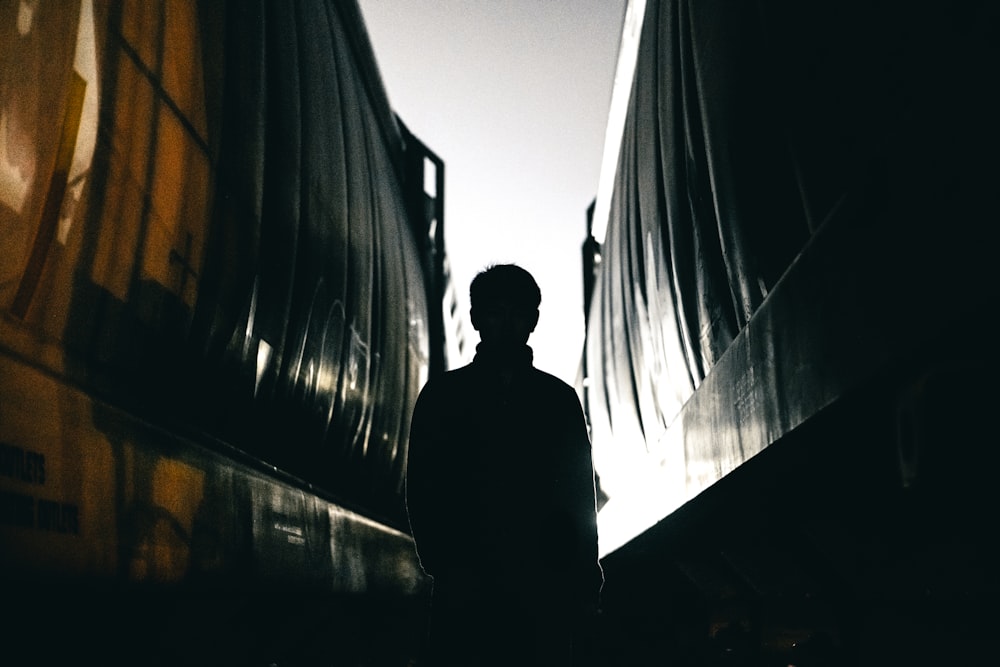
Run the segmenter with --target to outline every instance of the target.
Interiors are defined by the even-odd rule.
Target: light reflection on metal
[[[11,133],[9,116],[6,109],[0,109],[0,201],[20,215],[23,211],[33,174],[33,168],[28,168],[14,160],[12,155],[13,149],[7,141]]]
[[[626,116],[630,98],[628,92],[632,87],[637,59],[641,32],[645,14],[646,0],[628,0],[612,93],[612,100],[606,129],[604,149],[594,213],[592,234],[599,244],[604,244],[610,212],[612,194],[618,162]]]
[[[23,37],[28,35],[32,29],[34,14],[34,9],[33,4],[26,2],[26,0],[20,0],[17,20],[18,34]]]
[[[258,343],[256,368],[255,387],[254,392],[256,396],[259,391],[261,382],[271,357],[272,347],[262,338]]]
[[[80,122],[71,166],[68,177],[67,194],[64,201],[57,231],[57,239],[61,245],[66,245],[72,223],[76,216],[76,208],[82,196],[91,165],[97,140],[98,118],[98,103],[100,91],[97,73],[94,24],[92,0],[82,0],[74,64],[75,70],[86,84]]]
[[[424,157],[424,192],[432,198],[437,197],[437,180],[438,176],[436,163],[428,157]],[[433,237],[434,231],[432,228],[429,235]],[[436,218],[431,222],[436,226]]]
[[[240,360],[247,363],[251,358],[252,344],[259,289],[259,279],[255,277],[250,296],[250,301],[245,318],[246,322],[242,332],[237,328],[233,333],[230,343],[240,351]]]
[[[336,300],[331,307],[324,329],[323,341],[321,346],[323,353],[316,371],[315,389],[317,394],[332,397],[336,391],[338,379],[341,371],[340,366],[341,361],[340,355],[344,324],[344,307],[342,301]],[[331,410],[333,405],[333,400],[330,400]]]
[[[613,488],[609,499],[598,514],[599,552],[602,557],[614,551],[647,529],[657,521],[689,500],[693,495],[687,477],[688,472],[681,429],[675,428],[664,431],[647,456],[637,455],[630,458],[612,456],[606,469],[610,478],[621,481],[621,486]],[[602,471],[602,489],[604,475]]]

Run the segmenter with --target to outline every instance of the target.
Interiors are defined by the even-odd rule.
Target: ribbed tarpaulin
[[[428,372],[431,292],[424,265],[431,265],[422,175],[410,174],[411,145],[388,103],[357,3],[331,0],[192,2],[173,3],[62,3],[3,7],[5,40],[0,51],[4,161],[0,213],[0,307],[34,339],[52,341],[68,360],[52,371],[156,423],[209,437],[324,488],[343,502],[405,526],[401,492],[409,413]],[[24,349],[33,363],[52,364],[37,348]]]
[[[214,264],[213,284],[223,291],[204,300],[196,323],[202,324],[210,362],[234,367],[217,377],[225,383],[243,375],[242,388],[234,393],[233,417],[221,427],[236,428],[268,458],[303,476],[316,479],[349,499],[392,514],[402,481],[409,410],[426,376],[428,348],[425,282],[407,209],[401,167],[402,137],[386,101],[356,7],[350,4],[304,0],[291,4],[233,3],[227,11],[227,83],[220,170],[224,178],[215,215],[233,227],[214,236],[213,252],[232,259]]]
[[[876,294],[893,272],[885,267],[874,278],[852,273],[850,252],[817,261],[844,263],[836,271],[818,268],[807,285],[788,271],[811,245],[824,245],[823,232],[852,225],[855,251],[876,237],[898,235],[898,253],[909,258],[946,238],[925,270],[948,275],[941,289],[966,294],[982,289],[981,280],[960,278],[952,269],[966,267],[954,238],[977,234],[996,217],[995,196],[996,104],[991,93],[997,65],[996,10],[983,3],[910,3],[648,0],[646,6],[613,185],[600,268],[589,314],[587,347],[588,409],[594,432],[595,460],[606,494],[629,493],[637,470],[654,468],[683,486],[693,478],[714,480],[820,408],[871,368],[836,370],[820,339],[790,337],[781,319],[757,330],[747,326],[777,292],[810,294],[802,303],[814,323],[852,305],[856,295]],[[702,424],[706,442],[696,447],[671,425],[742,334],[744,343],[764,350],[720,381],[741,388],[733,400],[713,394],[719,413]],[[732,419],[717,416],[727,411],[764,419],[754,446],[744,436],[735,455],[718,456]],[[892,346],[887,327],[881,339],[858,333],[868,350]],[[808,379],[824,374],[841,378],[820,391]],[[798,371],[799,385],[783,381]],[[885,200],[892,200],[892,215],[885,215]]]

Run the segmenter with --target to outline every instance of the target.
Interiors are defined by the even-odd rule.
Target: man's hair
[[[527,311],[537,310],[541,301],[541,294],[537,283],[529,272],[515,264],[498,264],[490,266],[475,277],[470,286],[470,300],[472,309],[481,309],[501,301],[507,301]]]

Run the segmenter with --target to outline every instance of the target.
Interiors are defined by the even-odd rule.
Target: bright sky
[[[359,0],[391,105],[410,129],[445,162],[445,242],[462,309],[468,311],[468,286],[475,274],[491,263],[515,262],[533,273],[542,291],[541,318],[531,341],[536,366],[572,383],[577,376],[584,338],[581,247],[586,235],[586,211],[596,193],[626,0]]]

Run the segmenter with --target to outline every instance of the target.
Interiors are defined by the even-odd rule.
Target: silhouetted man
[[[406,482],[409,517],[421,565],[434,578],[430,645],[433,665],[571,665],[572,633],[582,614],[595,609],[603,580],[598,561],[594,474],[587,426],[575,390],[555,377],[534,368],[528,340],[538,321],[541,294],[531,274],[516,265],[495,265],[475,277],[470,288],[472,324],[481,337],[473,363],[430,380],[420,394],[412,417]]]

